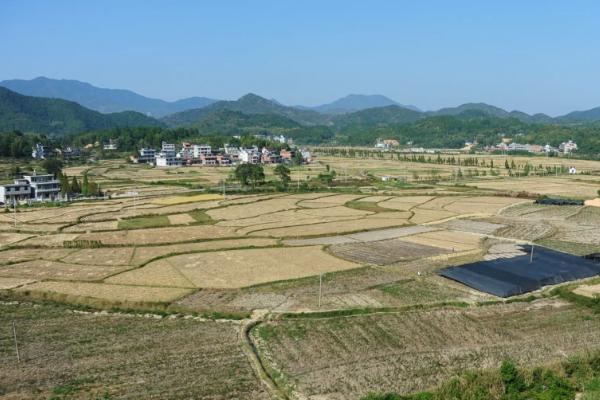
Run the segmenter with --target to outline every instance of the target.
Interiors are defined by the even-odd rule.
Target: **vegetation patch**
[[[129,218],[119,221],[118,225],[118,229],[126,230],[133,229],[153,228],[169,226],[170,222],[168,217],[164,215],[153,215],[151,216],[146,216]]]

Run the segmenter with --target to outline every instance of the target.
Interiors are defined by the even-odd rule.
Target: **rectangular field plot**
[[[250,286],[268,282],[287,280],[316,275],[323,273],[357,268],[359,265],[336,258],[322,251],[320,245],[311,247],[277,248],[234,250],[184,254],[161,259],[150,263],[141,268],[111,277],[109,281],[135,285],[146,284],[169,286],[190,286],[205,288],[237,288]],[[179,273],[176,277],[174,271]]]
[[[366,264],[386,265],[405,260],[421,257],[425,257],[448,253],[448,250],[440,248],[413,243],[406,242],[401,239],[386,240],[373,242],[340,244],[331,246],[328,250],[335,256],[354,262]]]
[[[0,276],[5,277],[15,277],[37,279],[78,280],[96,280],[120,271],[127,267],[108,265],[101,266],[97,265],[86,265],[72,264],[55,261],[45,260],[32,260],[0,267]]]
[[[438,230],[440,231],[435,231],[423,233],[403,238],[405,241],[424,245],[438,247],[453,251],[463,251],[472,250],[478,248],[481,238],[481,236],[475,234],[463,232]]]
[[[269,340],[257,340],[261,354],[281,371],[282,375],[307,398],[323,398],[339,400],[358,400],[370,392],[396,392],[403,394],[429,389],[465,370],[497,366],[508,358],[518,363],[526,362],[530,365],[561,360],[569,355],[600,348],[600,319],[593,316],[591,311],[554,300],[544,300],[529,304],[514,304],[458,309],[446,309],[407,312],[396,314],[358,316],[347,318],[306,319],[274,321],[262,325],[253,332],[256,339],[268,336]]]
[[[108,314],[104,315],[76,313],[58,306],[17,304],[13,305],[0,305],[0,337],[10,337],[11,321],[15,321],[19,342],[21,362],[26,368],[16,367],[13,342],[0,340],[0,373],[2,384],[2,397],[8,399],[191,399],[236,400],[240,399],[267,400],[271,398],[256,377],[238,339],[239,324],[189,319],[161,319]]]
[[[116,285],[110,284],[82,282],[57,282],[47,281],[45,282],[38,282],[18,288],[17,291],[50,295],[51,298],[65,299],[76,301],[87,298],[101,300],[117,304],[130,302],[139,303],[169,302],[180,298],[190,293],[190,290],[181,288],[151,287]]]

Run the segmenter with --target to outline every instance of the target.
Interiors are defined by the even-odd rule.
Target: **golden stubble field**
[[[109,161],[95,166],[66,169],[69,175],[89,174],[118,190],[110,200],[75,203],[63,207],[22,209],[15,214],[7,213],[0,215],[0,276],[4,281],[3,287],[15,288],[22,293],[47,293],[52,297],[74,297],[80,290],[82,297],[125,302],[171,302],[197,290],[234,291],[275,282],[298,282],[322,274],[334,276],[371,264],[392,264],[436,254],[485,251],[483,234],[502,237],[547,239],[566,246],[579,241],[591,247],[598,243],[594,223],[596,215],[587,208],[578,209],[534,206],[531,201],[497,194],[512,191],[543,189],[550,194],[592,195],[597,183],[592,176],[583,175],[575,177],[482,178],[450,191],[449,187],[366,190],[362,193],[357,187],[347,192],[239,194],[225,196],[181,190],[164,191],[158,181],[220,182],[230,170],[221,168],[160,169]],[[395,160],[359,160],[330,157],[301,168],[308,176],[325,170],[326,163],[337,171],[348,170],[346,175],[372,173],[399,165],[410,168],[412,164]],[[361,244],[332,252],[327,246],[348,242],[347,236],[359,234],[349,240]],[[408,233],[381,233],[403,227],[430,227],[433,231],[415,231]],[[301,247],[286,244],[302,238],[318,238],[316,245]],[[395,243],[401,246],[391,257],[381,257],[377,254]],[[574,166],[592,168],[597,164],[577,161]],[[371,246],[369,237],[390,241]],[[135,198],[126,193],[136,187],[142,189]],[[134,288],[136,295],[126,295],[128,286]],[[168,296],[153,293],[165,289]],[[502,159],[494,158],[497,165]]]

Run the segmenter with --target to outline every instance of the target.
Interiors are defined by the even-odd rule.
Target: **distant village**
[[[152,164],[158,167],[176,167],[196,165],[209,166],[228,166],[242,164],[275,164],[296,162],[301,163],[312,163],[312,156],[309,150],[301,148],[276,150],[265,147],[259,148],[255,146],[247,148],[226,145],[222,148],[216,149],[207,144],[197,144],[189,142],[183,142],[180,147],[172,143],[163,142],[160,151],[152,148],[140,148],[137,155],[130,156],[130,160],[134,163],[143,163]],[[270,141],[286,144],[286,139],[282,136],[269,137]],[[256,137],[262,138],[262,136],[256,135]]]
[[[578,150],[578,144],[572,140],[563,142],[557,147],[550,146],[549,144],[544,145],[532,144],[524,144],[516,142],[511,138],[502,138],[501,142],[496,145],[483,147],[483,150],[487,152],[526,152],[534,154],[569,154]],[[400,149],[400,144],[398,140],[390,139],[377,139],[376,143],[374,147],[380,149],[387,151],[397,149],[401,152],[418,153],[434,153],[437,149],[428,149],[421,147],[412,147],[413,143],[408,142],[406,147]],[[467,152],[474,150],[479,144],[475,141],[471,142],[466,142],[464,146],[460,151]]]

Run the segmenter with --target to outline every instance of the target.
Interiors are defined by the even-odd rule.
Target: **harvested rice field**
[[[0,397],[9,399],[130,398],[233,400],[286,398],[301,400],[361,400],[368,393],[407,393],[430,389],[470,368],[496,368],[508,358],[530,369],[600,348],[600,320],[597,313],[598,277],[593,277],[556,290],[553,286],[505,300],[438,275],[443,268],[524,255],[518,244],[525,242],[583,256],[600,251],[600,207],[534,205],[535,192],[553,197],[593,198],[600,187],[600,162],[568,159],[586,174],[571,176],[513,178],[501,167],[493,174],[479,174],[490,167],[462,166],[406,162],[384,154],[380,159],[322,156],[316,151],[316,161],[307,166],[291,166],[292,177],[315,192],[261,185],[251,190],[232,180],[233,168],[187,167],[163,169],[105,159],[82,166],[66,163],[65,172],[71,177],[86,174],[105,189],[110,199],[43,206],[23,206],[14,213],[0,213]],[[332,169],[338,175],[330,186],[317,176]],[[481,159],[503,166],[505,157],[483,155]],[[272,164],[264,167],[267,182],[277,181]],[[563,158],[533,159],[551,165],[564,162]],[[14,335],[20,348],[21,366],[16,361]],[[401,179],[382,182],[381,176],[393,176]],[[525,157],[513,158],[521,165],[529,160]],[[455,178],[460,167],[465,179]],[[220,195],[224,181],[228,195]]]
[[[255,285],[268,282],[294,279],[324,273],[345,270],[359,267],[360,265],[335,258],[322,251],[320,246],[306,247],[234,250],[184,254],[166,258],[150,263],[140,269],[127,272],[111,278],[111,282],[118,282],[124,284],[135,284],[146,279],[155,282],[160,282],[162,276],[169,275],[162,270],[176,271],[188,281],[187,288],[191,284],[196,287],[203,288],[237,288]],[[165,281],[164,286],[172,286],[172,282]],[[176,281],[178,285],[183,281],[177,276]],[[159,275],[158,279],[151,274]]]
[[[190,293],[190,290],[179,288],[155,287],[132,286],[98,283],[74,282],[62,282],[46,281],[34,283],[20,287],[16,291],[19,293],[26,293],[34,297],[38,296],[47,297],[54,300],[61,300],[77,302],[85,302],[87,299],[105,301],[109,304],[113,303],[117,305],[132,303],[156,303],[171,302],[184,296]]]
[[[542,300],[529,304],[525,303],[469,308],[447,308],[380,315],[375,314],[345,318],[297,319],[265,322],[253,331],[253,338],[263,358],[272,369],[281,373],[284,380],[305,398],[358,399],[370,392],[396,392],[405,394],[430,389],[466,369],[496,367],[507,358],[530,365],[561,359],[575,353],[600,349],[600,338],[596,333],[600,326],[600,319],[589,310],[577,308],[562,301]]]
[[[20,343],[20,355],[23,367],[17,367],[12,342],[0,340],[0,369],[2,397],[8,399],[60,399],[64,398],[97,399],[140,398],[173,399],[177,398],[234,400],[243,399],[268,400],[272,398],[255,375],[238,338],[239,323],[233,322],[202,321],[195,319],[175,319],[113,314],[74,312],[65,307],[24,304],[0,304],[0,337],[11,337],[9,328],[14,320]]]

